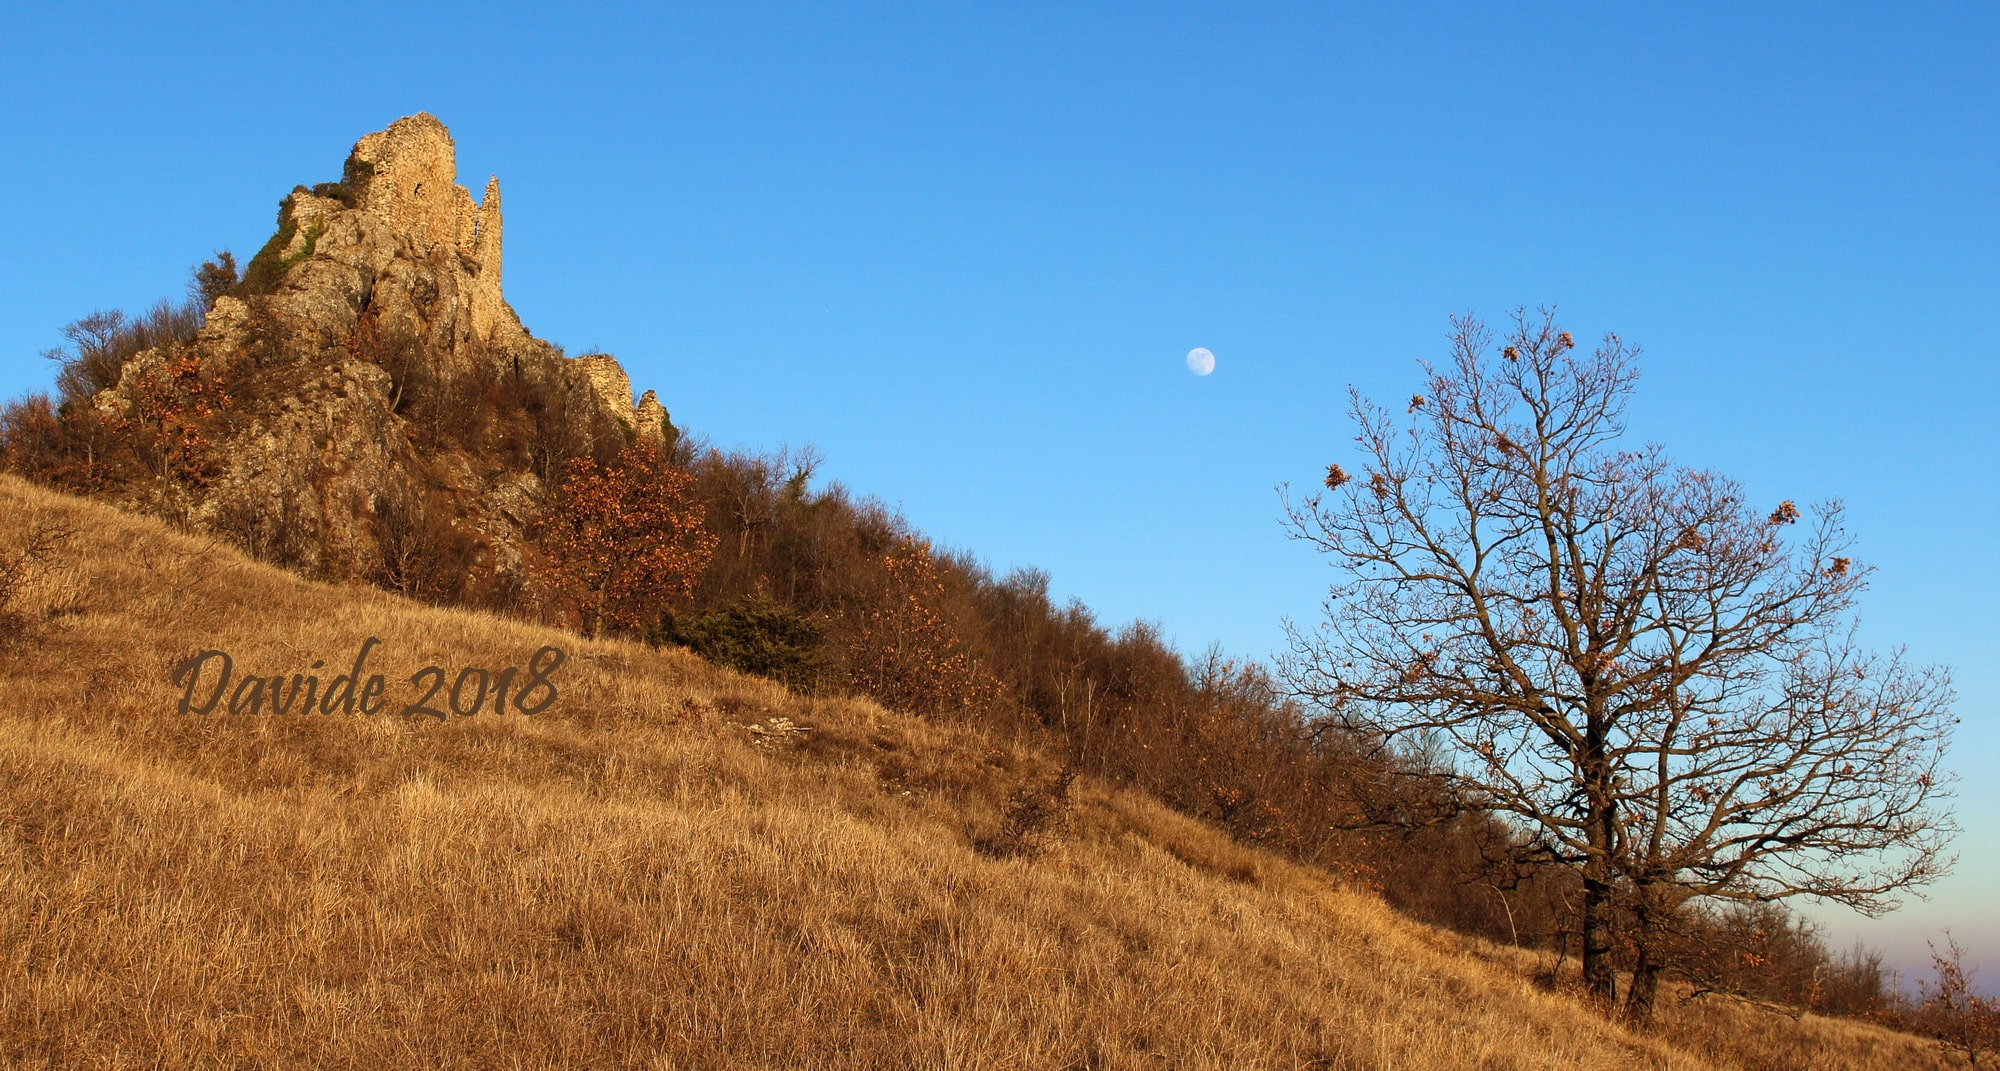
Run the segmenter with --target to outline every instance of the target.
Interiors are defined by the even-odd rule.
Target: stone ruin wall
[[[498,177],[490,178],[479,203],[457,181],[454,143],[446,127],[433,116],[421,112],[359,139],[352,156],[372,168],[364,177],[356,176],[355,212],[391,241],[388,248],[451,273],[459,282],[458,291],[471,337],[508,348],[530,338],[504,300],[501,287],[503,226]],[[594,353],[568,361],[565,370],[570,382],[586,390],[601,422],[662,445],[669,418],[651,390],[635,405],[629,378],[612,356]],[[307,226],[312,220],[339,215],[348,209],[339,201],[300,190],[289,201],[301,231],[286,252],[294,255],[303,248]]]
[[[446,127],[432,115],[421,113],[395,121],[386,129],[363,137],[354,147],[353,156],[373,167],[357,207],[382,221],[420,257],[432,256],[441,245],[465,260],[470,268],[469,307],[475,336],[491,341],[496,330],[512,321],[501,292],[502,233],[501,202],[497,176],[489,179],[482,202],[475,203],[466,187],[458,185],[454,145]]]
[[[408,239],[419,255],[428,254],[437,244],[447,244],[471,254],[478,210],[466,188],[456,184],[455,149],[447,129],[433,117],[423,113],[398,120],[387,129],[364,136],[354,147],[353,157],[373,167],[357,207],[389,223],[395,233]]]

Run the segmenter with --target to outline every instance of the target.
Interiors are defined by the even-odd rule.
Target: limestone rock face
[[[192,520],[228,536],[258,554],[301,566],[328,577],[368,576],[377,570],[379,554],[374,526],[381,491],[406,478],[412,451],[405,428],[386,402],[390,377],[378,366],[355,358],[305,377],[269,411],[258,412],[230,444],[233,460],[227,473],[213,483],[192,514]]]
[[[628,441],[663,448],[670,440],[666,410],[649,389],[635,406],[629,378],[613,357],[606,354],[592,354],[576,358],[568,364],[571,377],[591,398],[594,429],[602,435],[623,435]]]
[[[373,313],[376,330],[419,339],[428,347],[451,355],[453,369],[464,372],[492,353],[537,347],[501,294],[501,197],[497,177],[488,180],[484,200],[476,204],[466,188],[457,184],[454,145],[442,123],[421,113],[361,139],[350,154],[340,183],[297,189],[283,203],[279,236],[289,240],[263,254],[287,265],[271,296],[275,311],[299,330],[335,338],[355,329],[363,313]],[[248,278],[260,282],[254,262]]]
[[[669,415],[652,390],[646,390],[635,407],[633,420],[638,440],[665,444],[671,441],[669,436],[670,428]]]
[[[239,294],[217,298],[188,353],[151,350],[128,361],[122,381],[93,400],[100,414],[131,424],[141,419],[141,383],[157,380],[165,363],[192,354],[206,374],[252,384],[229,414],[227,440],[214,450],[221,472],[129,491],[131,504],[162,510],[230,536],[258,552],[327,576],[379,576],[400,552],[386,546],[389,531],[415,522],[384,504],[444,500],[450,526],[473,541],[479,565],[500,574],[519,567],[524,532],[535,522],[546,476],[517,447],[527,421],[541,441],[568,444],[574,453],[599,453],[640,441],[665,446],[673,431],[651,391],[635,407],[628,378],[613,357],[599,353],[572,360],[526,331],[501,290],[502,226],[498,178],[490,178],[479,201],[457,182],[454,141],[436,117],[418,113],[357,141],[337,182],[297,188],[281,203],[278,231],[247,267]],[[420,519],[435,528],[435,509]]]

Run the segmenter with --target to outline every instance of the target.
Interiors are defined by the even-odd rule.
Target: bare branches
[[[1855,562],[1840,503],[1752,509],[1740,485],[1719,474],[1675,465],[1658,445],[1623,446],[1625,404],[1636,382],[1638,351],[1611,335],[1585,355],[1546,312],[1517,316],[1503,345],[1473,318],[1454,319],[1449,362],[1426,370],[1425,389],[1399,419],[1355,393],[1350,408],[1365,461],[1358,476],[1332,465],[1324,490],[1285,504],[1288,533],[1330,555],[1342,572],[1316,629],[1291,629],[1286,678],[1330,716],[1386,741],[1445,741],[1458,759],[1447,772],[1474,801],[1515,818],[1556,857],[1576,862],[1603,909],[1615,882],[1668,915],[1691,895],[1759,903],[1804,894],[1875,912],[1894,906],[1896,891],[1934,880],[1948,864],[1947,778],[1939,764],[1953,724],[1948,673],[1855,647],[1850,612],[1871,571]]]
[[[1934,980],[1919,982],[1921,1002],[1916,1012],[1914,1025],[1941,1041],[1946,1049],[1964,1055],[1972,1066],[1979,1067],[1981,1055],[2000,1054],[2000,1000],[1982,995],[1972,985],[1972,973],[1963,966],[1963,949],[1947,933],[1947,950],[1941,953],[1933,943],[1930,948]]]
[[[80,609],[81,585],[77,577],[64,575],[63,563],[76,532],[75,526],[63,520],[43,519],[30,528],[16,549],[0,552],[0,650],[26,634],[32,623]]]

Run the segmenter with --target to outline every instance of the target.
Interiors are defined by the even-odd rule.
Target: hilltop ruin
[[[414,543],[448,543],[454,562],[498,586],[519,582],[524,530],[533,525],[555,461],[641,445],[665,450],[676,436],[667,414],[651,390],[635,403],[627,375],[610,354],[568,357],[527,330],[501,291],[503,223],[497,176],[477,202],[458,180],[452,136],[437,118],[420,112],[358,140],[335,181],[297,187],[281,201],[276,231],[229,290],[214,297],[192,339],[152,347],[124,360],[115,381],[89,400],[99,424],[147,462],[107,482],[123,503],[223,534],[252,551],[327,577],[371,577],[398,586]]]

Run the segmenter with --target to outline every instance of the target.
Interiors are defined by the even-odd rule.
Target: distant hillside
[[[1547,962],[1407,922],[1378,901],[1088,776],[1069,783],[1043,754],[859,700],[807,698],[676,651],[576,636],[480,613],[426,607],[368,588],[318,585],[162,524],[0,476],[0,562],[15,561],[37,533],[49,550],[4,593],[0,639],[0,1063],[21,1067],[896,1067],[1493,1068],[1922,1067],[1929,1049],[1872,1028],[1699,1001],[1671,1014],[1661,1036],[1636,1037],[1526,977]],[[226,714],[263,690],[241,687],[244,674],[284,678],[296,712],[304,684],[332,714]],[[234,680],[214,714],[176,713],[211,692],[221,659],[210,657],[192,688],[169,678],[202,651],[227,652]],[[422,697],[410,675],[439,666],[441,717],[394,712]],[[509,667],[507,713],[449,714],[453,687],[468,710]],[[337,679],[373,637],[362,675],[383,674],[382,687],[342,691]]]

